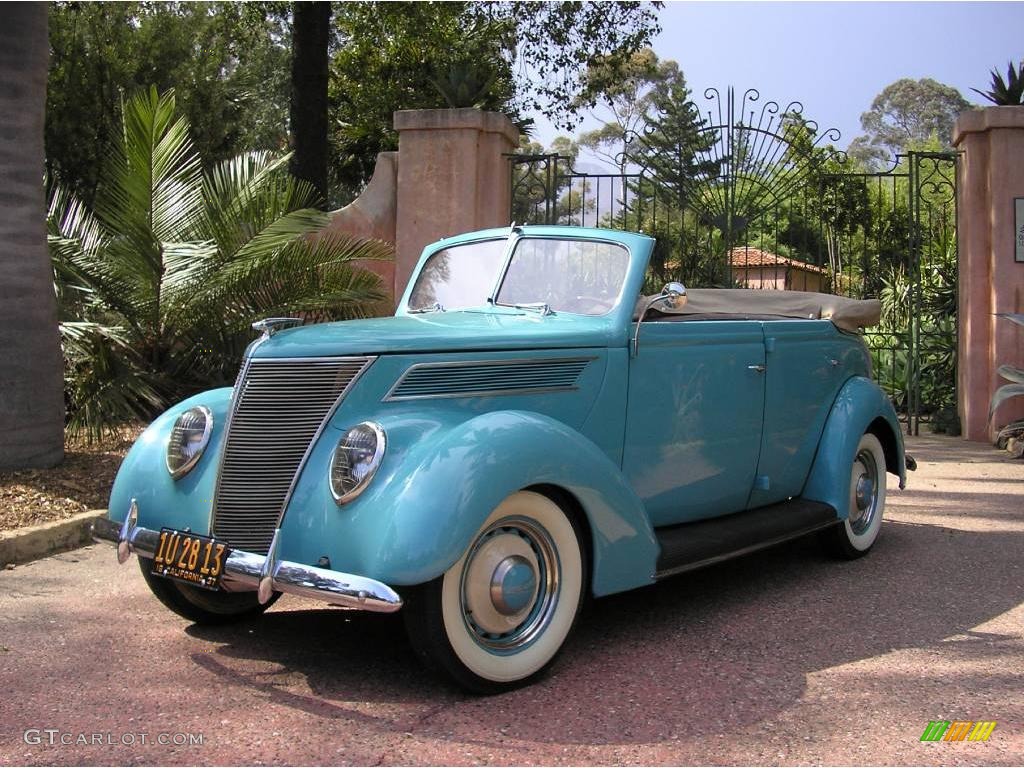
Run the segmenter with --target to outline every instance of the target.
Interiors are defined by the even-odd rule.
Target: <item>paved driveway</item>
[[[1024,465],[990,449],[950,439],[923,438],[910,442],[921,467],[902,494],[892,486],[882,537],[870,557],[848,564],[825,560],[811,541],[800,541],[636,592],[594,602],[552,674],[538,685],[499,697],[473,699],[446,687],[421,671],[404,641],[400,618],[360,615],[285,598],[260,621],[230,628],[197,628],[164,610],[148,593],[134,563],[118,568],[111,548],[97,546],[0,573],[0,764],[240,764],[662,764],[791,763],[1024,764]],[[919,738],[929,720],[997,720],[988,743],[920,743]],[[203,744],[156,744],[185,740],[199,734]]]

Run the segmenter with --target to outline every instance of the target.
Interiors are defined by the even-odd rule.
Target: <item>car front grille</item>
[[[371,362],[372,358],[351,357],[327,359],[250,359],[243,369],[235,386],[214,501],[213,534],[235,548],[266,555],[295,478],[302,468],[308,449],[350,386]]]

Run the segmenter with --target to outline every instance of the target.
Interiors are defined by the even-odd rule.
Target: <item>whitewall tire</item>
[[[551,665],[576,622],[584,594],[586,581],[586,556],[577,522],[552,499],[536,491],[520,491],[507,497],[485,520],[460,560],[439,578],[415,590],[404,611],[411,641],[420,656],[434,668],[439,668],[464,687],[478,693],[495,693],[522,685]]]
[[[861,437],[851,465],[851,475],[847,518],[841,523],[825,532],[826,542],[833,553],[843,558],[852,559],[863,556],[872,548],[880,532],[886,497],[886,466],[884,450],[878,438],[873,433],[866,433]]]

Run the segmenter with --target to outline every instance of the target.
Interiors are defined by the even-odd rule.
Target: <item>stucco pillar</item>
[[[959,275],[959,413],[965,439],[985,442],[992,438],[987,414],[991,395],[998,386],[1007,383],[995,374],[1000,363],[1024,368],[1024,329],[996,314],[1024,312],[1024,262],[1015,261],[1014,198],[1024,197],[1024,107],[992,107],[959,115],[954,132],[954,145],[964,153],[959,166],[958,207]],[[998,425],[1024,417],[1024,404],[1019,397],[1001,406],[993,422]]]
[[[373,176],[358,198],[348,205],[334,212],[326,231],[347,234],[355,237],[380,240],[391,244],[395,243],[398,152],[379,152],[376,162]],[[358,263],[361,267],[378,275],[390,294],[394,298],[394,262],[368,260]],[[389,305],[393,309],[394,303]]]
[[[395,296],[400,297],[424,246],[443,237],[483,228],[507,225],[510,207],[510,165],[503,155],[517,148],[519,132],[505,114],[469,109],[405,110],[394,113],[394,127],[399,132],[395,277]]]

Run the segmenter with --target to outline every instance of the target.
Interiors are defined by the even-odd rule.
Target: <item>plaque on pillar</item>
[[[1015,198],[1014,202],[1015,212],[1014,222],[1015,230],[1015,262],[1024,262],[1024,198]]]

